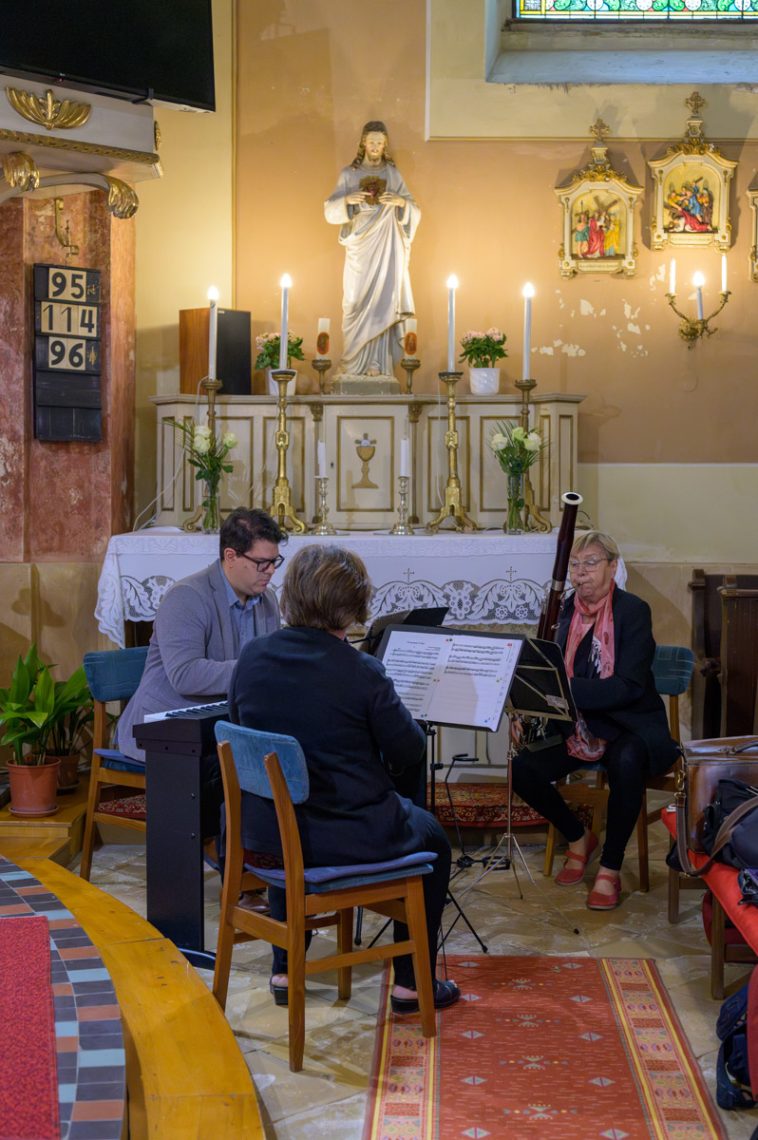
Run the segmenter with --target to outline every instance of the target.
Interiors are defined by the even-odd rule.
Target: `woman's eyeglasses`
[[[285,559],[283,555],[279,555],[273,559],[257,559],[243,553],[238,556],[254,564],[258,572],[264,573],[271,569],[278,569],[283,563]]]
[[[582,561],[574,559],[569,560],[569,569],[573,572],[583,569],[588,570],[593,570],[599,565],[610,560],[606,558],[593,558]]]

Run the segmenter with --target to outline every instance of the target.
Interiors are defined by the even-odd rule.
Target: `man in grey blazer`
[[[128,757],[144,762],[144,752],[134,743],[133,728],[152,713],[225,699],[241,647],[252,638],[269,634],[280,627],[279,609],[274,593],[269,588],[270,579],[283,560],[278,548],[288,537],[272,517],[260,509],[237,508],[223,522],[220,533],[220,558],[207,568],[181,580],[168,591],[157,612],[141,683],[121,716],[118,726],[118,748]]]

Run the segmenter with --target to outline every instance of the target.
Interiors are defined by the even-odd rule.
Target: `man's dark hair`
[[[220,531],[220,557],[223,562],[225,548],[231,548],[238,556],[247,553],[256,541],[262,540],[277,544],[287,543],[287,532],[266,512],[260,509],[237,508],[228,515],[222,523]]]

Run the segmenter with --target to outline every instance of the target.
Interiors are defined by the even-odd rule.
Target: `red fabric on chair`
[[[0,918],[0,1071],[0,1140],[56,1140],[60,1135],[53,994],[51,984],[51,964],[49,928],[46,917],[9,917]]]

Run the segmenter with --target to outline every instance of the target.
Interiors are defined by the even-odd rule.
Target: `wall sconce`
[[[680,319],[679,334],[691,349],[699,338],[705,335],[710,336],[717,330],[710,327],[710,323],[724,308],[730,296],[730,292],[727,287],[727,274],[726,255],[722,253],[720,305],[707,317],[704,316],[703,294],[705,279],[701,272],[696,272],[693,276],[693,284],[696,290],[697,317],[693,319],[681,312],[676,306],[676,262],[672,259],[669,272],[669,288],[666,297],[673,311]]]

